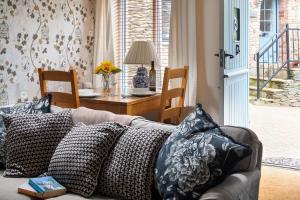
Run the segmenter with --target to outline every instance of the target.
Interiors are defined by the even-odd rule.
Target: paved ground
[[[300,159],[300,107],[283,107],[263,106],[259,106],[250,104],[250,128],[255,131],[258,136],[262,142],[264,146],[264,151],[263,158],[280,157]]]

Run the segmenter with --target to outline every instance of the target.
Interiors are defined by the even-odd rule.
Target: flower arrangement
[[[111,92],[110,83],[114,81],[113,77],[112,77],[113,75],[118,73],[121,72],[121,69],[113,64],[111,61],[103,61],[100,65],[96,67],[95,72],[97,74],[98,74],[102,75],[103,85],[103,94],[106,95],[110,95]],[[114,84],[113,82],[112,84]]]
[[[97,74],[101,74],[106,75],[115,74],[121,72],[121,69],[116,66],[115,67],[111,61],[103,61],[100,65],[96,67],[95,72]]]

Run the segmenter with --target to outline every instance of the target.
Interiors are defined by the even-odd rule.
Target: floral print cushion
[[[6,134],[5,127],[2,119],[2,115],[8,115],[24,113],[30,114],[45,113],[50,113],[51,111],[51,95],[48,95],[36,101],[23,103],[19,103],[15,105],[11,106],[0,107],[0,168],[5,168],[6,158],[6,145],[5,147]]]
[[[199,199],[206,190],[221,182],[229,173],[232,168],[242,159],[250,154],[251,150],[246,146],[237,143],[223,133],[219,127],[203,109],[198,105],[195,111],[188,116],[171,135],[161,149],[157,158],[155,171],[156,187],[159,193],[163,199]]]

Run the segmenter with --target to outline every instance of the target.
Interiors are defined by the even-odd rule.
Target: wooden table
[[[156,111],[159,111],[160,107],[160,103],[161,95],[157,94],[153,96],[143,97],[128,97],[124,98],[120,95],[114,96],[101,97],[93,98],[80,98],[80,106],[81,106],[97,110],[104,110],[112,112],[118,114],[139,115],[143,116],[145,114]]]

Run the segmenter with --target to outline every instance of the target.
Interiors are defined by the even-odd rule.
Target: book
[[[43,199],[48,198],[50,198],[62,195],[66,193],[66,188],[64,187],[56,181],[53,177],[49,176],[45,177],[35,178],[30,179],[26,182],[18,187],[18,192],[26,195]]]

